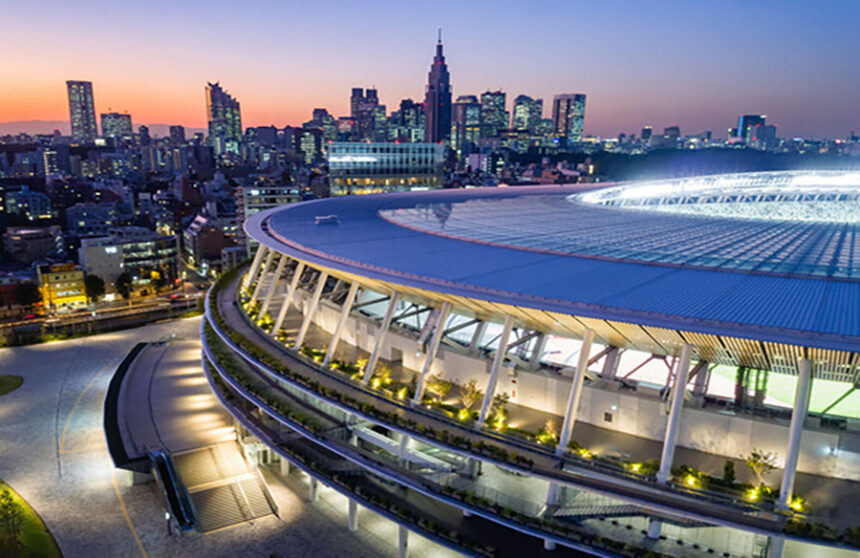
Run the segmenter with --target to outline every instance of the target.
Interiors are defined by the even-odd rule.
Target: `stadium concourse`
[[[741,174],[624,184],[589,190],[573,186],[454,190],[326,199],[272,209],[249,218],[245,231],[261,245],[250,265],[223,277],[209,295],[203,347],[211,382],[254,444],[276,450],[265,455],[294,464],[372,510],[392,499],[390,485],[410,488],[433,504],[384,508],[401,524],[401,555],[406,553],[409,530],[454,548],[487,551],[488,543],[462,520],[450,531],[452,512],[507,529],[511,547],[527,549],[531,540],[598,554],[635,554],[643,549],[678,556],[697,550],[742,556],[765,552],[775,557],[809,543],[805,524],[824,523],[836,532],[849,527],[860,491],[860,398],[857,394],[860,341],[860,174],[832,172],[780,172]],[[744,458],[765,455],[763,471],[747,472]],[[832,542],[815,547],[818,554],[843,552]]]

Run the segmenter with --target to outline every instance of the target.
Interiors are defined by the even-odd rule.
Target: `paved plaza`
[[[0,371],[24,377],[22,388],[0,399],[0,477],[16,489],[44,519],[66,557],[203,556],[354,556],[396,556],[396,526],[362,509],[359,513],[361,527],[355,534],[347,531],[346,499],[324,488],[316,505],[307,503],[307,479],[297,473],[284,480],[266,470],[265,476],[279,508],[280,517],[271,516],[209,534],[188,536],[167,535],[162,497],[154,483],[131,486],[129,473],[114,469],[108,453],[102,427],[102,404],[113,371],[136,343],[175,336],[176,352],[153,350],[150,365],[167,364],[164,377],[154,374],[151,393],[169,393],[171,383],[181,381],[198,389],[209,390],[198,364],[200,317],[90,337],[40,345],[0,349]],[[185,427],[197,420],[215,419],[217,429],[225,428],[223,410],[213,409],[205,394],[180,392],[180,396],[195,398],[201,413],[210,413],[202,419],[180,413],[173,416]],[[409,544],[415,555],[442,555],[449,554],[412,533]],[[179,447],[195,442],[181,436],[181,429],[164,434],[169,444]],[[131,386],[131,397],[148,406],[147,385]],[[152,402],[155,416],[172,406],[159,398]],[[156,427],[160,433],[167,423],[159,420]],[[209,435],[223,436],[223,430],[212,430]]]

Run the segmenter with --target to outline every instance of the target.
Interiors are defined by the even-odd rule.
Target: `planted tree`
[[[764,476],[776,469],[777,463],[777,453],[760,450],[754,447],[748,455],[744,457],[745,463],[755,476],[758,486],[764,485]]]
[[[22,306],[30,307],[40,302],[42,299],[41,291],[37,285],[31,282],[23,282],[15,288],[15,298]]]
[[[427,392],[436,397],[437,401],[441,403],[442,400],[453,387],[453,383],[443,379],[439,374],[435,374],[427,380],[426,387]]]
[[[128,272],[124,272],[118,276],[116,280],[116,286],[117,292],[121,295],[123,299],[129,299],[131,295],[132,283],[132,277]]]
[[[477,384],[475,380],[471,380],[461,387],[460,394],[460,399],[465,409],[469,410],[476,402],[482,398],[483,392],[478,389]]]
[[[95,275],[85,275],[84,279],[86,295],[89,301],[95,303],[105,292],[105,284],[102,278]]]
[[[735,483],[736,478],[734,466],[734,462],[731,460],[726,460],[724,466],[723,477],[723,481],[729,485],[731,485]]]

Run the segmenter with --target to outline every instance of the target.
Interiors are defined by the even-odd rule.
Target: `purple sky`
[[[129,111],[136,123],[179,123],[195,127],[205,127],[204,85],[217,80],[242,103],[243,125],[295,125],[309,119],[313,107],[326,107],[337,116],[347,114],[349,90],[354,86],[376,86],[389,111],[403,98],[421,99],[437,30],[441,25],[455,96],[499,89],[507,91],[509,107],[519,93],[544,98],[548,117],[553,93],[582,92],[588,95],[585,133],[609,136],[651,125],[657,129],[677,123],[685,134],[710,129],[720,137],[741,113],[762,113],[779,126],[779,136],[845,137],[851,128],[860,128],[860,75],[856,58],[860,48],[860,2],[845,0],[814,2],[779,0],[702,2],[605,0],[592,2],[567,0],[524,2],[509,1],[408,3],[372,1],[290,2],[242,2],[214,0],[128,2],[88,1],[13,1],[5,6],[0,43],[0,122],[26,120],[68,120],[64,80],[93,80],[97,111]]]

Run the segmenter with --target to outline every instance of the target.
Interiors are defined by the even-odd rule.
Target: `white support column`
[[[649,517],[647,527],[647,535],[646,535],[649,539],[656,540],[660,538],[662,527],[662,521],[653,517]]]
[[[401,434],[398,450],[398,457],[401,463],[402,464],[406,464],[406,460],[410,436]]]
[[[785,543],[786,540],[784,536],[773,535],[769,537],[766,558],[783,558]]]
[[[555,550],[556,548],[556,542],[549,539],[544,539],[544,543],[543,545],[545,550],[550,551]]]
[[[261,315],[267,311],[275,293],[285,266],[289,258],[285,255],[282,255],[276,268],[272,281],[262,304],[260,312]]]
[[[477,326],[470,343],[470,350],[474,351],[477,350],[484,335],[486,331],[487,322],[481,320],[477,325]]]
[[[347,296],[341,308],[341,312],[326,353],[323,363],[324,367],[328,365],[333,357],[337,346],[340,340],[344,326],[351,311],[359,286],[358,282],[353,282],[350,286]]]
[[[276,320],[271,334],[274,338],[279,334],[295,294],[301,276],[305,268],[305,264],[303,262],[299,262],[296,268]]]
[[[609,380],[615,379],[618,367],[620,361],[621,351],[618,347],[611,347],[606,354],[604,360],[604,364],[600,374],[601,378]]]
[[[262,289],[266,273],[270,266],[274,257],[276,252],[273,250],[269,250],[264,263],[260,271],[259,276],[257,279],[257,283],[250,301],[251,305],[255,303]]]
[[[348,502],[348,527],[351,532],[355,532],[357,529],[357,517],[358,505],[355,499],[349,497]]]
[[[507,315],[504,321],[503,330],[499,339],[499,344],[490,371],[490,376],[479,415],[477,425],[482,426],[485,421],[491,405],[498,379],[498,375],[504,361],[507,352],[511,331],[513,327],[513,316]]]
[[[264,245],[259,245],[258,249],[253,260],[249,270],[243,279],[242,286],[243,291],[247,289],[252,284],[264,255],[267,249]]]
[[[444,332],[445,327],[451,306],[449,302],[444,302],[440,310],[438,318],[435,324],[435,329],[428,348],[423,367],[416,386],[416,392],[413,399],[413,404],[420,404],[423,397],[425,379],[430,370]]]
[[[305,310],[305,315],[296,339],[294,347],[296,350],[300,350],[317,308],[321,296],[328,277],[328,272],[322,271],[311,299],[309,300]]]
[[[660,467],[656,477],[658,483],[665,483],[668,479],[672,465],[681,417],[683,410],[684,399],[690,366],[692,350],[690,344],[684,344],[677,365],[674,385],[672,391],[672,399],[661,456]]]
[[[559,442],[556,448],[556,454],[560,456],[564,454],[570,441],[574,427],[583,389],[583,384],[587,369],[592,344],[594,337],[594,331],[590,329],[586,328],[581,345],[578,362],[572,381],[562,427],[559,438]]]
[[[400,297],[400,293],[396,291],[391,294],[388,306],[385,313],[376,336],[375,342],[362,379],[362,383],[367,384],[371,379],[387,334]]]
[[[550,481],[549,485],[546,499],[546,503],[547,507],[552,507],[558,504],[557,503],[560,489],[560,485],[556,482]]]
[[[545,351],[549,336],[547,333],[540,333],[540,334],[535,344],[529,363],[529,368],[532,370],[536,370],[540,365],[540,359]]]
[[[408,532],[407,528],[401,525],[398,525],[398,558],[408,558]]]
[[[779,500],[779,507],[786,509],[790,504],[792,498],[801,439],[804,423],[808,413],[808,406],[810,398],[812,381],[812,361],[806,358],[799,360],[798,369],[798,379],[795,392],[795,398],[789,432],[789,438]]]
[[[290,462],[286,459],[282,457],[280,461],[280,474],[285,477],[289,475],[291,469]]]
[[[316,504],[318,496],[318,481],[314,478],[310,478],[309,491],[309,501]]]

